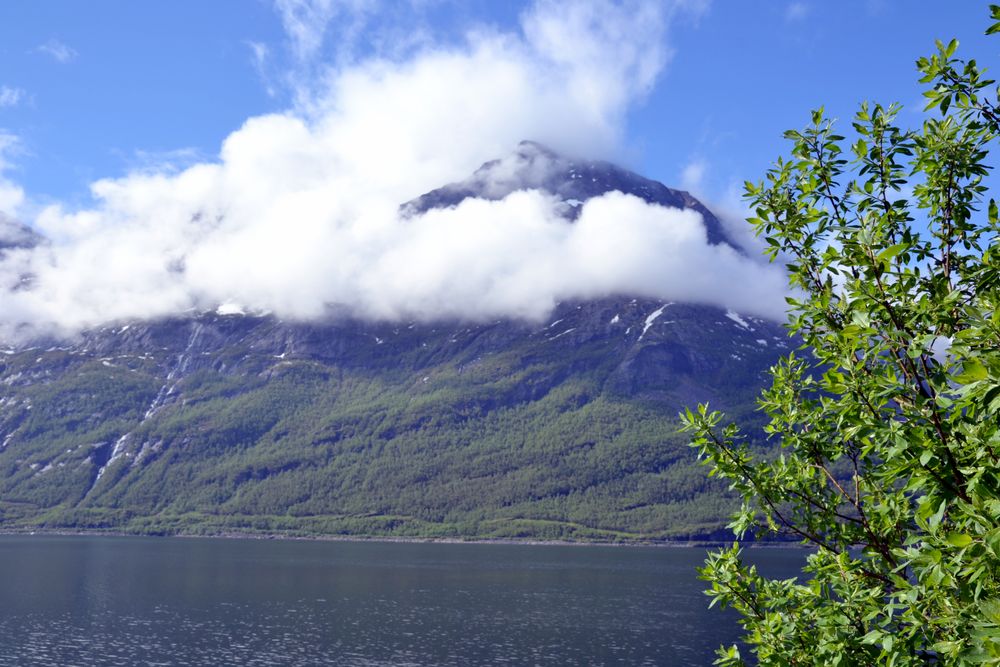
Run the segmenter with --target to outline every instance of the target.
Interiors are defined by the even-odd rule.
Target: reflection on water
[[[204,539],[0,536],[0,665],[393,665],[710,665],[716,645],[736,639],[734,619],[708,609],[694,570],[705,554],[697,549],[325,542]],[[776,572],[791,577],[803,557],[797,549],[759,549],[754,558]]]

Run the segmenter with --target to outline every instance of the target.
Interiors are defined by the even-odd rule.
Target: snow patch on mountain
[[[217,307],[216,314],[223,316],[236,315],[245,315],[247,310],[241,305],[234,302],[225,302]]]
[[[648,316],[645,320],[643,329],[639,337],[641,341],[647,332],[668,306],[673,305],[671,302],[663,305]]]
[[[753,329],[750,325],[741,315],[736,312],[732,310],[727,310],[725,314],[726,317],[741,327],[750,331],[753,331]]]

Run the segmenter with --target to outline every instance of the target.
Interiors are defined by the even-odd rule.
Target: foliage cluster
[[[932,113],[916,131],[897,126],[897,106],[862,105],[852,125],[856,135],[849,147],[820,109],[805,130],[788,132],[792,157],[778,161],[761,184],[746,184],[756,230],[768,242],[772,259],[785,262],[798,296],[791,300],[790,329],[805,342],[805,351],[788,357],[772,369],[773,385],[761,398],[768,435],[782,442],[779,456],[762,455],[746,445],[740,430],[704,406],[684,416],[703,458],[745,499],[731,526],[739,536],[777,532],[793,535],[814,548],[799,580],[770,580],[745,563],[738,545],[711,555],[702,572],[714,602],[739,611],[749,645],[760,665],[953,665],[1000,664],[1000,258],[998,206],[988,195],[989,150],[1000,134],[1000,97],[975,61],[957,60],[954,40],[918,63]],[[738,646],[721,649],[718,664],[743,664]]]

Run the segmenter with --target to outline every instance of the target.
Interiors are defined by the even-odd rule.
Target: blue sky
[[[562,215],[564,204],[540,192],[518,192],[503,200],[471,199],[454,209],[405,218],[398,205],[446,183],[465,178],[484,161],[511,154],[519,139],[533,139],[581,157],[614,159],[666,184],[693,191],[741,234],[739,186],[758,178],[785,149],[782,131],[803,125],[820,104],[847,124],[861,100],[904,103],[903,123],[920,123],[922,102],[913,61],[932,51],[935,37],[960,39],[960,54],[993,65],[1000,41],[984,37],[988,8],[975,2],[764,0],[532,0],[518,3],[489,0],[172,0],[168,2],[39,0],[0,3],[0,242],[15,229],[11,219],[33,226],[50,244],[0,254],[0,339],[12,331],[67,333],[98,324],[220,307],[305,319],[342,311],[380,320],[490,319],[504,316],[542,321],[558,301],[622,294],[707,304],[782,319],[787,288],[782,268],[707,242],[699,216],[611,194],[585,202],[575,224]],[[499,170],[523,168],[514,155]],[[21,289],[24,275],[33,275],[32,289]]]
[[[0,90],[7,90],[7,104],[0,106],[0,129],[19,137],[19,150],[7,160],[15,167],[14,177],[33,198],[71,200],[85,198],[90,181],[120,175],[159,159],[184,160],[215,157],[223,139],[248,117],[293,106],[294,92],[283,79],[297,64],[278,10],[265,0],[175,0],[168,2],[42,0],[0,3]],[[977,2],[909,2],[901,1],[795,2],[718,0],[675,21],[664,38],[674,54],[658,77],[652,92],[629,107],[624,159],[648,175],[680,186],[685,165],[701,165],[704,189],[716,194],[747,178],[756,178],[781,150],[780,131],[803,124],[809,110],[823,103],[837,117],[848,118],[859,100],[900,101],[913,111],[920,106],[913,61],[931,50],[934,38],[959,37],[966,52],[989,63],[999,45],[982,37],[987,7]],[[485,24],[516,31],[521,5],[481,1],[397,3],[369,10],[363,34],[352,37],[355,57],[366,57],[374,47],[365,41],[383,29],[413,23],[442,41],[459,40],[468,27]],[[333,18],[316,61],[336,63],[353,19],[345,15]],[[265,47],[271,56],[264,75],[255,63],[252,44]]]

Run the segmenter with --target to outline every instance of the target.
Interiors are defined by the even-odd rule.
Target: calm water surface
[[[711,665],[715,646],[735,639],[737,628],[732,618],[709,609],[694,570],[706,553],[701,549],[375,543],[146,538],[2,536],[0,546],[0,665],[165,665],[447,665]],[[753,557],[769,573],[792,577],[803,560],[803,552],[793,549],[760,549]]]

